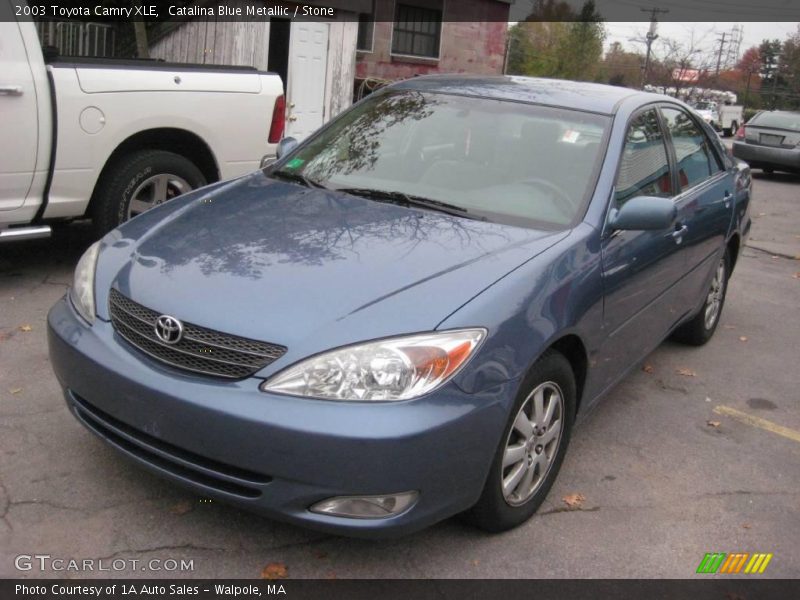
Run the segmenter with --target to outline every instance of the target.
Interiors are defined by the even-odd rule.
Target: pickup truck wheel
[[[183,156],[170,152],[158,150],[144,150],[123,156],[105,169],[97,188],[96,194],[92,202],[91,215],[98,235],[102,235],[129,219],[186,192],[206,184],[205,177],[195,165]]]
[[[705,301],[700,311],[689,321],[677,329],[672,336],[674,340],[691,345],[700,346],[709,341],[713,335],[719,322],[726,295],[730,261],[727,250],[718,263],[707,293]]]
[[[476,505],[462,516],[468,521],[489,532],[501,532],[520,525],[532,516],[544,500],[556,478],[567,449],[576,408],[576,387],[574,375],[570,364],[562,354],[549,350],[532,367],[521,386],[496,452],[481,496]]]

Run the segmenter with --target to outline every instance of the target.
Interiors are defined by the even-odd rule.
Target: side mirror
[[[296,148],[299,144],[298,140],[293,137],[283,137],[277,145],[276,150],[276,155],[277,159],[280,159],[284,156],[289,153]]]
[[[614,209],[610,215],[609,224],[614,230],[657,230],[669,228],[675,221],[677,214],[677,210],[672,199],[653,196],[639,196],[626,201],[619,210]]]

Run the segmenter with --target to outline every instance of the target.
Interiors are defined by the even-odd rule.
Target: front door
[[[610,384],[629,366],[639,360],[659,342],[678,318],[680,309],[676,286],[683,272],[682,240],[675,236],[674,227],[661,230],[635,231],[605,231],[602,246],[602,263],[604,294],[604,312],[603,325],[607,336],[602,353],[604,362],[600,367],[604,386]],[[675,181],[671,170],[665,135],[655,108],[649,108],[634,117],[628,127],[612,202],[617,210],[630,199],[642,196],[674,197]]]
[[[286,135],[302,140],[321,126],[324,121],[325,88],[327,65],[329,26],[325,23],[293,21],[291,25],[290,46],[287,94],[288,103]]]
[[[9,210],[22,206],[32,183],[37,157],[38,123],[37,100],[33,77],[19,27],[10,15],[0,10],[0,15],[9,17],[10,21],[0,22],[0,210]]]

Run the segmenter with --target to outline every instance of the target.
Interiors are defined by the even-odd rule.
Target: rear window
[[[788,112],[763,112],[754,116],[751,120],[749,124],[756,125],[760,127],[771,127],[796,131],[800,131],[800,113]]]

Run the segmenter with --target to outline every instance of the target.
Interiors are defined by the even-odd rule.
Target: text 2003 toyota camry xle
[[[524,522],[550,489],[566,452],[573,421],[670,333],[697,345],[709,340],[718,323],[728,280],[749,225],[749,170],[732,162],[715,136],[682,104],[666,97],[603,86],[518,78],[436,77],[401,82],[370,96],[295,149],[285,140],[280,159],[264,171],[189,193],[131,220],[91,247],[80,261],[70,294],[49,313],[51,359],[73,413],[87,428],[139,463],[205,494],[286,520],[326,530],[372,536],[412,531],[465,510],[481,527],[498,532]]]

